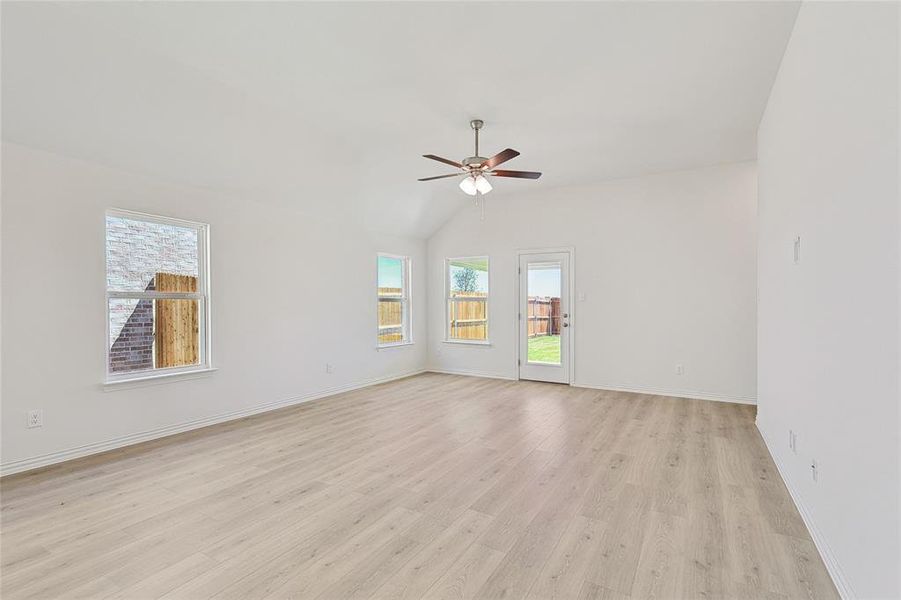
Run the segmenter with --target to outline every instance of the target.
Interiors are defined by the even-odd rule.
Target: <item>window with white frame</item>
[[[208,263],[208,226],[204,224],[119,210],[108,210],[106,216],[107,328],[107,381],[120,381],[152,375],[173,374],[209,368],[208,334],[209,330]]]
[[[488,257],[470,257],[446,259],[446,340],[453,341],[475,343],[487,343],[489,339],[488,334],[489,265]]]
[[[384,254],[379,254],[377,261],[378,332],[378,346],[387,346],[412,343],[410,317],[410,261],[409,257]]]

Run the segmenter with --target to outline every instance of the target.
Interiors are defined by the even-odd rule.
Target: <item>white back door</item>
[[[519,254],[519,378],[523,379],[561,383],[570,383],[570,278],[570,252],[565,252]]]

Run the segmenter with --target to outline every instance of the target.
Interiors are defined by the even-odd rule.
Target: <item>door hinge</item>
[[[521,359],[518,359],[517,362],[518,366],[521,366]]]
[[[518,274],[521,275],[521,267],[518,267]]]
[[[522,317],[521,313],[522,312],[518,313],[518,320],[522,321]]]

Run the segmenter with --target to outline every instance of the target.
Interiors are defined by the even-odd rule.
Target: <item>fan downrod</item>
[[[477,168],[488,159],[479,156],[479,132],[485,123],[479,119],[474,119],[470,121],[471,128],[474,130],[475,140],[475,147],[474,156],[467,158],[463,160],[463,165],[467,167],[473,167]]]

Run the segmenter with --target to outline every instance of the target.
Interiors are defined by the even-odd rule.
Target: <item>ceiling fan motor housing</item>
[[[478,156],[474,156],[463,159],[462,163],[464,168],[471,169],[477,169],[488,160],[487,158]]]

